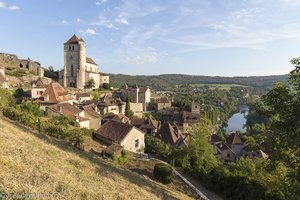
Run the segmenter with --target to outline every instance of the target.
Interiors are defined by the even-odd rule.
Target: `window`
[[[71,46],[69,46],[69,50],[71,50]]]
[[[231,157],[230,156],[229,152],[227,155],[227,158]]]
[[[73,65],[71,65],[71,76],[74,76]]]
[[[73,58],[71,54],[70,59],[72,59]]]
[[[136,139],[135,142],[135,148],[139,148],[139,139]]]
[[[72,46],[72,50],[74,51],[74,46]]]

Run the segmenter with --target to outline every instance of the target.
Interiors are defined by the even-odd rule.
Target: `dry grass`
[[[140,199],[190,199],[190,197],[176,191],[170,189],[163,185],[145,178],[132,172],[117,167],[105,162],[94,155],[89,153],[77,150],[68,144],[27,130],[17,124],[13,124],[5,119],[0,117],[0,192],[11,192],[20,194],[27,193],[45,194],[57,192],[56,199]]]

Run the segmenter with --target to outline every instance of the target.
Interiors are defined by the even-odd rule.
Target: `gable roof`
[[[210,138],[210,142],[213,143],[221,142],[223,140],[216,134],[212,134]]]
[[[227,143],[231,145],[232,144],[244,144],[244,143],[241,138],[237,133],[232,133],[226,140]]]
[[[80,39],[74,34],[68,41],[64,43],[64,45],[69,44],[78,44],[79,41],[85,42],[84,41],[81,37]]]
[[[99,136],[109,140],[113,142],[118,143],[120,144],[122,141],[127,135],[134,127],[130,125],[115,121],[112,120],[107,122],[103,125],[95,132],[95,137]]]
[[[57,104],[49,106],[47,108],[57,113],[59,113],[67,117],[72,119],[76,118],[76,116],[78,117],[79,121],[84,121],[88,120],[88,119],[81,117],[78,116],[79,113],[84,111],[74,106],[69,103],[60,103],[62,104]]]
[[[41,96],[36,102],[53,103],[57,103],[64,102],[70,100],[74,100],[68,93],[59,83],[55,82],[51,82],[47,87],[46,89]],[[45,97],[48,95],[49,97],[49,101],[45,101]]]
[[[75,94],[75,95],[77,99],[81,97],[90,97],[90,93],[85,92],[87,93],[81,93],[79,92]]]
[[[157,129],[158,127],[158,121],[154,119],[154,117],[150,115],[147,119],[138,118],[136,119],[132,119],[130,123],[132,125],[138,128],[143,129]]]
[[[139,88],[139,93],[144,93],[150,88],[146,87],[143,87]]]
[[[86,57],[86,62],[94,65],[99,65],[96,63],[95,62],[92,58],[88,57]]]
[[[226,143],[222,141],[223,142],[215,143],[214,145],[218,150],[220,152],[227,150],[228,150],[234,154],[235,156],[235,154],[231,149]]]
[[[100,118],[101,115],[94,110],[95,107],[97,107],[93,104],[90,104],[82,107],[85,112],[86,113],[91,116],[96,118]]]
[[[41,78],[41,77],[37,79],[33,84],[34,87],[37,88],[46,88],[47,87],[47,83],[46,85]]]
[[[165,143],[168,143],[172,145],[175,145],[179,137],[179,135],[171,125],[170,123],[164,123],[160,129],[159,129],[157,134],[159,138],[160,137]]]

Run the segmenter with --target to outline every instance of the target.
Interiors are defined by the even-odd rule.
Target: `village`
[[[31,82],[31,88],[27,92],[30,96],[29,100],[38,105],[47,117],[62,115],[77,122],[80,127],[93,130],[93,134],[94,138],[107,146],[107,151],[111,152],[112,149],[119,152],[123,149],[137,153],[144,153],[145,145],[145,135],[156,137],[160,139],[166,144],[179,147],[188,145],[189,141],[189,137],[188,130],[195,124],[200,123],[201,119],[201,106],[198,102],[193,102],[189,110],[179,111],[172,104],[172,95],[164,96],[164,94],[157,94],[148,87],[139,87],[137,84],[129,86],[125,83],[122,87],[117,89],[111,88],[98,99],[93,99],[91,93],[93,89],[98,88],[105,84],[109,85],[109,76],[103,73],[98,71],[98,65],[94,62],[92,58],[86,57],[86,49],[84,40],[74,35],[64,44],[64,69],[59,72],[59,82],[44,77],[43,70],[40,66],[36,69],[38,79]],[[256,151],[248,150],[246,145],[238,134],[233,133],[227,137],[224,141],[216,134],[212,131],[210,141],[214,148],[216,157],[222,162],[233,162],[237,160],[242,156],[264,158],[269,157],[261,150]],[[2,67],[0,73],[1,88],[9,89],[9,82],[5,76],[5,68]],[[158,113],[164,117],[165,121],[158,121],[151,113]],[[89,89],[85,89],[87,83],[92,80],[93,84]],[[21,63],[18,67],[22,67]]]
[[[22,60],[13,55],[3,53],[0,71],[0,85],[3,90],[13,91],[17,104],[16,109],[7,108],[2,111],[4,116],[28,126],[48,135],[68,141],[75,147],[87,152],[91,152],[105,159],[109,159],[128,169],[156,180],[152,174],[154,165],[167,161],[172,166],[178,177],[173,183],[172,187],[194,197],[199,196],[204,199],[211,195],[209,191],[205,195],[175,169],[181,169],[176,162],[182,162],[181,157],[189,154],[187,150],[192,140],[196,141],[194,137],[200,137],[194,135],[196,130],[207,126],[207,122],[211,120],[208,131],[209,136],[206,141],[210,147],[204,147],[212,150],[215,159],[224,164],[237,162],[241,159],[246,158],[254,160],[259,159],[268,160],[268,155],[260,149],[249,146],[238,132],[232,132],[225,136],[217,132],[217,126],[213,123],[215,119],[209,118],[200,102],[193,101],[182,109],[174,103],[174,91],[158,91],[146,86],[141,87],[137,84],[129,85],[125,82],[120,88],[115,88],[110,85],[110,76],[99,70],[99,66],[93,59],[86,56],[86,48],[84,40],[74,35],[64,43],[64,69],[59,71],[57,80],[44,76],[45,69],[38,62],[28,59]],[[20,116],[27,112],[33,112],[32,119]],[[14,76],[20,72],[24,81],[18,82]],[[215,102],[215,106],[220,106],[223,102]],[[200,139],[205,140],[206,136],[202,135]],[[29,111],[36,108],[40,111]],[[30,78],[24,78],[28,73]],[[24,109],[28,110],[22,114]]]

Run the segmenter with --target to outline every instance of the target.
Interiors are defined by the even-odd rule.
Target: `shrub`
[[[160,181],[161,182],[165,184],[168,184],[172,182],[173,176],[173,171],[171,166],[167,164],[161,163],[159,163],[155,165],[153,173],[154,177]]]

